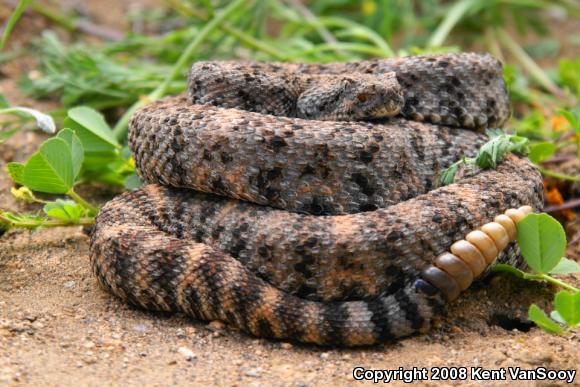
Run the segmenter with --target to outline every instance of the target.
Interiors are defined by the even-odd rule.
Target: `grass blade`
[[[465,15],[468,10],[480,0],[464,0],[454,4],[448,12],[446,16],[428,41],[427,46],[429,48],[438,47],[443,45],[451,31]]]
[[[114,135],[118,140],[122,139],[126,136],[128,123],[132,115],[142,106],[147,102],[158,100],[165,95],[166,91],[171,83],[180,73],[183,68],[190,62],[193,55],[199,47],[208,36],[212,32],[244,4],[249,5],[243,0],[235,0],[220,12],[210,21],[203,28],[195,37],[186,48],[182,54],[178,59],[162,83],[152,92],[148,95],[146,99],[141,99],[128,109],[115,126],[113,130]]]
[[[565,95],[561,89],[554,83],[531,57],[525,52],[523,48],[519,45],[502,29],[498,28],[496,32],[499,41],[521,64],[539,84],[555,96],[561,98],[565,98]]]
[[[31,0],[21,0],[8,20],[4,28],[0,42],[0,51],[2,51],[7,40],[11,32],[20,18],[22,14],[28,5]]]

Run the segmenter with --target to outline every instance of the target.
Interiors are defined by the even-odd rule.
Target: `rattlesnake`
[[[338,64],[312,65],[241,62],[199,62],[191,68],[188,95],[174,96],[148,105],[135,114],[130,124],[129,141],[144,187],[118,196],[101,208],[91,235],[91,263],[99,282],[110,292],[145,309],[182,312],[201,320],[221,320],[257,336],[332,345],[367,345],[425,331],[442,305],[468,287],[497,256],[499,261],[521,262],[514,240],[515,224],[528,210],[542,208],[542,184],[540,175],[528,160],[509,154],[494,170],[468,171],[449,186],[436,188],[436,176],[441,170],[466,154],[472,156],[487,138],[473,129],[501,126],[509,116],[508,99],[499,63],[489,55],[450,54]]]

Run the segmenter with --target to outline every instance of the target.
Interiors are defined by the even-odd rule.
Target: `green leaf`
[[[7,212],[0,210],[0,229],[8,230],[12,227],[22,227],[32,229],[37,229],[43,225],[46,220],[45,218],[35,215],[29,214],[15,213]]]
[[[78,223],[81,217],[86,213],[86,209],[74,201],[68,200],[57,199],[55,202],[51,202],[46,204],[43,209],[46,214],[50,217],[67,221],[74,223]]]
[[[492,272],[506,272],[511,274],[517,277],[522,279],[526,278],[527,275],[528,274],[508,264],[497,264],[492,267]]]
[[[25,165],[22,175],[22,184],[35,191],[58,194],[65,193],[69,191],[73,186],[74,182],[74,173],[71,150],[66,141],[60,138],[53,138],[44,142],[38,151],[32,155]]]
[[[566,237],[562,225],[554,218],[544,213],[539,214],[529,214],[517,224],[517,240],[522,253],[528,265],[537,273],[548,273],[555,267],[563,256],[566,246]]]
[[[514,152],[524,154],[528,153],[528,139],[520,136],[506,134],[497,129],[495,130],[490,129],[486,132],[491,139],[481,147],[475,159],[476,165],[483,169],[496,168],[497,165],[505,155],[507,152]]]
[[[125,189],[129,190],[133,190],[140,187],[142,183],[137,175],[133,173],[128,176],[124,179],[124,185]]]
[[[560,79],[560,83],[567,87],[574,93],[578,96],[580,96],[580,59],[576,59],[572,60],[568,59],[561,59],[559,62],[558,72],[558,76]]]
[[[562,327],[548,317],[543,310],[541,310],[537,305],[533,304],[529,306],[528,314],[528,318],[541,328],[550,333],[563,334],[563,330]]]
[[[553,274],[565,274],[580,273],[580,264],[573,260],[563,257],[562,257],[559,263],[548,273]]]
[[[481,146],[475,158],[464,158],[458,161],[439,173],[437,181],[438,186],[444,186],[452,183],[457,172],[461,164],[474,164],[483,169],[495,168],[508,151],[523,154],[527,154],[529,150],[528,142],[527,138],[515,135],[509,135],[504,133],[499,129],[488,129],[486,132],[490,139],[488,142]]]
[[[546,124],[544,115],[534,109],[515,125],[517,133],[531,139],[542,140],[546,137],[546,133],[544,132],[544,128]]]
[[[69,110],[68,116],[64,121],[65,127],[73,130],[81,142],[85,153],[85,168],[92,170],[102,168],[102,166],[111,162],[118,158],[120,147],[113,135],[111,130],[100,113],[88,107],[78,107]]]
[[[69,146],[71,150],[72,160],[74,179],[76,180],[80,172],[84,159],[84,149],[80,140],[76,134],[72,130],[68,129],[62,129],[56,137],[64,139]]]
[[[67,121],[75,123],[87,131],[82,133],[81,141],[85,144],[85,141],[92,145],[96,145],[97,144],[104,147],[106,143],[109,145],[108,149],[113,149],[118,147],[119,145],[113,134],[111,129],[106,122],[101,114],[92,108],[86,107],[77,107],[69,110],[67,119],[65,121],[65,126]],[[90,146],[87,148],[93,150]],[[94,136],[89,136],[90,133]]]
[[[465,160],[460,160],[439,173],[438,179],[437,182],[438,186],[443,186],[448,185],[453,183],[456,174],[461,164],[465,163]]]
[[[21,163],[16,162],[12,162],[7,164],[7,171],[10,176],[14,182],[18,183],[16,184],[24,185],[23,179],[24,167],[25,165]]]
[[[545,281],[546,279],[539,276],[540,275],[527,273],[515,267],[508,264],[497,264],[492,267],[492,272],[504,272],[509,273],[519,278],[527,280],[538,281]]]
[[[563,109],[559,110],[560,114],[564,116],[576,134],[580,134],[580,120],[576,115],[569,111]]]
[[[559,314],[566,322],[570,327],[574,327],[580,323],[580,292],[575,292],[561,291],[556,294],[554,302],[555,309]]]
[[[550,318],[563,325],[566,325],[566,322],[559,313],[555,310],[553,310],[550,314]]]
[[[541,142],[535,144],[531,146],[530,152],[528,156],[533,163],[538,164],[552,156],[556,150],[556,145],[551,142]]]

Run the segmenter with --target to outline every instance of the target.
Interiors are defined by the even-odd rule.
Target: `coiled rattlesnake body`
[[[184,312],[200,320],[222,320],[254,335],[332,345],[366,345],[427,330],[431,318],[446,300],[454,298],[495,259],[518,262],[517,248],[504,237],[514,225],[508,216],[496,217],[511,208],[523,206],[542,207],[541,177],[529,162],[511,154],[495,169],[471,174],[446,187],[435,188],[435,179],[441,170],[464,155],[473,155],[486,138],[472,129],[501,126],[510,112],[499,63],[488,55],[462,54],[324,65],[314,65],[220,62],[201,62],[191,67],[189,95],[173,97],[148,105],[135,114],[130,125],[129,141],[141,179],[150,184],[108,202],[98,215],[91,239],[91,262],[98,279],[111,293],[147,309]],[[483,236],[470,232],[495,220]],[[493,236],[494,251],[481,247],[491,240],[486,235]]]

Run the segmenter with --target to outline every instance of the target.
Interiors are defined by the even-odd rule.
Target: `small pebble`
[[[251,369],[245,372],[245,374],[246,376],[259,378],[262,371],[262,369],[261,368],[257,368],[255,369]]]
[[[84,359],[85,364],[90,365],[94,364],[98,361],[97,360],[94,356],[91,355],[91,356]]]
[[[64,283],[63,286],[66,289],[72,289],[74,288],[76,284],[75,281],[68,281]]]
[[[191,361],[196,359],[197,357],[195,353],[188,348],[184,347],[179,347],[178,349],[178,353],[182,355],[187,361]]]
[[[134,331],[135,331],[139,333],[146,333],[149,331],[149,327],[145,324],[137,324],[133,326]]]
[[[208,328],[213,331],[219,331],[224,329],[225,328],[225,324],[221,321],[217,320],[213,320],[208,324]]]

